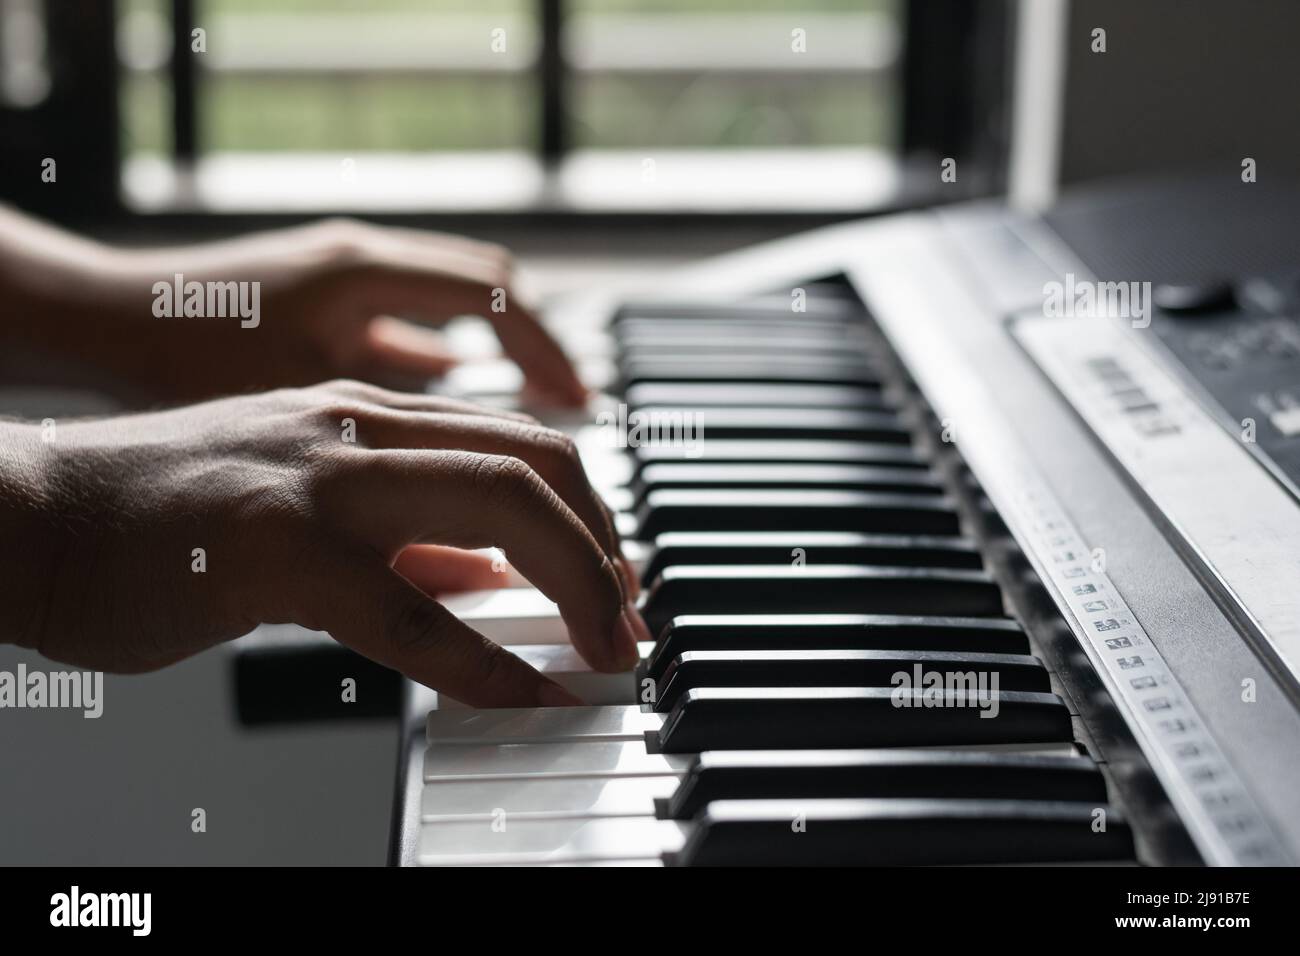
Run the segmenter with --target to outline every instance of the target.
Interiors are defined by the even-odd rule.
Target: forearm
[[[49,464],[58,426],[52,422],[26,424],[0,421],[0,596],[0,642],[34,646],[39,640],[46,603],[45,596],[50,593],[56,562],[53,552],[53,533],[57,526]]]
[[[0,205],[0,303],[0,341],[62,353],[72,351],[99,314],[116,314],[122,291],[120,277],[124,255],[110,247],[49,226],[6,207]]]

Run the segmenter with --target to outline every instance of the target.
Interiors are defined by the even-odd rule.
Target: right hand
[[[632,584],[609,513],[586,479],[571,440],[526,418],[440,398],[395,393],[355,382],[342,382],[228,399],[155,413],[57,425],[53,441],[42,441],[40,425],[0,424],[0,525],[6,540],[0,570],[15,586],[0,624],[0,638],[33,648],[51,659],[89,668],[123,672],[154,670],[267,623],[292,623],[327,632],[354,650],[470,705],[527,706],[578,702],[555,684],[457,619],[428,594],[446,577],[445,552],[425,542],[465,549],[499,546],[517,569],[558,605],[577,651],[597,670],[624,670],[636,662],[636,642],[650,637],[631,603]],[[343,439],[348,418],[355,422],[355,443]],[[193,570],[197,548],[202,548],[206,571]]]

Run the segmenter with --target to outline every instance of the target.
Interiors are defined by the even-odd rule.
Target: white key
[[[642,741],[645,732],[659,729],[663,720],[662,714],[644,712],[634,705],[578,707],[434,710],[428,714],[425,736],[430,744],[461,744],[484,745],[501,743],[603,741]]]
[[[422,865],[482,865],[528,863],[579,863],[634,859],[656,859],[666,852],[678,852],[684,844],[689,825],[647,817],[557,820],[511,820],[507,815],[502,824],[489,821],[435,823],[420,825],[417,861]]]
[[[568,644],[558,645],[524,645],[505,648],[587,704],[596,705],[634,704],[637,699],[637,686],[634,670],[612,673],[595,671],[582,658],[575,648]],[[452,709],[465,705],[446,695],[439,695],[439,709]],[[639,646],[640,656],[644,659],[654,647],[652,642],[641,642]]]
[[[569,642],[569,634],[556,605],[535,588],[527,587],[466,592],[439,598],[440,603],[458,617],[496,643],[504,645],[545,644],[563,644]]]
[[[509,865],[513,866],[592,867],[665,867],[664,861],[659,858],[630,859],[622,858],[603,858],[598,860],[578,861],[536,862],[528,860],[513,860]]]
[[[498,819],[503,814],[510,819],[582,818],[654,815],[654,799],[670,797],[680,782],[676,776],[619,778],[529,778],[494,781],[472,780],[430,782],[421,789],[421,822],[436,822]]]
[[[588,741],[573,743],[541,743],[482,746],[432,744],[425,750],[423,778],[427,784],[441,780],[501,777],[615,777],[680,775],[688,769],[692,755],[647,753],[643,741]]]
[[[633,464],[625,449],[620,449],[611,445],[611,429],[592,425],[576,431],[573,437],[583,466],[593,487],[602,493],[615,488],[626,486],[633,474]]]
[[[648,542],[644,542],[633,539],[625,539],[622,543],[623,553],[637,575],[641,575],[654,552],[654,546]]]

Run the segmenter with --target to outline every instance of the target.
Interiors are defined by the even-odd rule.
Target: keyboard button
[[[1105,780],[1096,764],[1088,757],[970,751],[836,750],[827,751],[715,751],[699,754],[678,787],[656,803],[662,817],[689,821],[711,801],[731,799],[898,798],[1022,799],[1083,801],[1099,805],[1107,800]]]
[[[837,649],[973,652],[1007,654],[1028,654],[1031,650],[1026,635],[1015,621],[1003,618],[937,617],[886,615],[846,615],[812,614],[804,615],[681,615],[668,623],[647,660],[642,675],[662,683],[664,669],[677,656],[688,651],[765,649],[772,650]]]
[[[687,825],[648,817],[577,819],[510,819],[508,813],[502,818],[504,826],[485,821],[446,822],[422,825],[419,832],[418,859],[421,865],[432,866],[573,864],[643,858],[657,858],[663,853],[679,849],[684,841]]]
[[[633,409],[648,406],[695,408],[706,406],[755,406],[764,405],[787,408],[819,408],[886,409],[889,405],[880,389],[866,386],[778,385],[774,384],[754,385],[705,382],[696,384],[668,384],[650,383],[629,387],[624,397],[626,404]]]
[[[680,615],[727,613],[743,608],[746,612],[783,614],[815,611],[826,613],[933,614],[951,616],[1002,615],[1003,609],[1001,590],[986,572],[961,569],[935,569],[852,566],[757,566],[683,566],[667,568],[648,590],[642,612],[652,635],[658,636],[671,619]]]
[[[631,703],[636,700],[636,678],[633,670],[610,673],[593,670],[570,643],[506,646],[506,650],[514,654],[526,664],[589,705],[614,705]],[[444,695],[439,696],[439,709],[451,709],[461,704]],[[653,645],[646,641],[641,647],[643,657],[652,649]]]
[[[689,360],[678,359],[671,361],[637,361],[625,363],[621,372],[624,388],[630,388],[638,384],[671,382],[692,383],[723,382],[868,386],[881,387],[879,375],[869,364],[854,360],[835,362],[820,361],[738,360],[722,364],[716,359]]]
[[[439,598],[444,607],[496,643],[503,645],[560,644],[569,642],[568,631],[555,604],[535,588],[523,587],[488,590],[447,595]]]
[[[898,444],[809,440],[763,441],[710,439],[700,443],[693,449],[690,461],[698,463],[725,462],[758,463],[806,462],[849,463],[923,468],[928,467],[924,457],[914,448]],[[638,465],[643,466],[656,462],[685,460],[687,449],[672,444],[653,443],[637,445],[630,450]]]
[[[677,862],[686,865],[899,865],[1032,863],[1130,860],[1134,852],[1131,832],[1115,810],[1106,807],[1106,830],[1094,831],[1094,803],[1007,800],[778,800],[770,801],[717,801],[706,806]]]
[[[648,539],[669,531],[765,531],[769,530],[848,531],[881,533],[960,534],[960,518],[948,498],[931,495],[913,495],[867,492],[794,490],[656,490],[648,494],[637,515],[640,539]]]
[[[689,758],[679,754],[648,753],[643,741],[607,741],[526,743],[476,746],[431,744],[425,751],[424,778],[427,783],[460,779],[535,778],[548,777],[622,777],[680,775],[689,767]]]
[[[999,743],[1066,742],[1073,740],[1071,717],[1063,701],[1054,694],[1002,691],[996,694],[971,694],[951,690],[925,697],[923,691],[898,688],[711,688],[693,689],[682,695],[654,738],[664,753],[689,753],[717,749],[758,749],[947,746]]]
[[[426,738],[430,744],[464,744],[479,746],[502,744],[583,742],[604,741],[610,742],[642,740],[646,731],[657,729],[663,721],[659,715],[647,713],[632,705],[574,707],[434,710],[427,715]]]
[[[732,407],[703,407],[684,410],[679,408],[649,406],[632,411],[639,421],[667,425],[680,418],[685,423],[687,413],[704,440],[721,439],[789,439],[836,440],[890,443],[908,445],[912,435],[893,412],[840,409],[810,410],[767,407],[740,408]]]
[[[643,561],[642,581],[647,586],[668,567],[688,565],[755,564],[793,565],[798,561],[807,564],[850,564],[897,567],[937,567],[979,569],[984,565],[980,553],[971,540],[949,536],[897,535],[844,532],[813,532],[804,530],[787,532],[667,532],[655,538],[649,554]],[[645,542],[629,542],[645,547]]]
[[[848,464],[747,464],[686,462],[647,465],[632,482],[631,487],[638,502],[651,492],[659,490],[749,488],[842,490],[918,494],[943,494],[943,484],[933,472],[915,468],[868,466]]]
[[[1025,655],[1013,655],[887,650],[741,650],[737,651],[689,651],[668,662],[659,681],[642,680],[641,697],[657,711],[668,712],[688,689],[707,687],[834,687],[838,686],[895,687],[901,674],[918,686],[912,676],[968,674],[972,690],[978,678],[997,691],[1051,691],[1048,673],[1039,659]]]
[[[653,777],[596,778],[536,778],[434,782],[423,788],[421,800],[421,821],[425,823],[501,819],[506,823],[522,819],[636,816],[652,815],[655,801],[673,796],[678,787],[678,777],[668,775]]]

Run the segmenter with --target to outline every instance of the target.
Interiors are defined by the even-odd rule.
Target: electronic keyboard
[[[550,423],[573,434],[594,484],[610,504],[642,582],[641,609],[653,635],[631,673],[592,673],[571,648],[554,606],[528,587],[452,597],[446,605],[587,702],[586,707],[473,710],[408,683],[391,852],[397,865],[1280,864],[1300,859],[1300,333],[1300,264],[1294,262],[1300,194],[1227,182],[1132,183],[1073,195],[1047,214],[1018,213],[992,201],[841,225],[721,257],[663,280],[650,297],[577,297],[554,316],[602,395],[590,415]],[[467,377],[453,385],[466,397],[506,403],[498,388]]]

